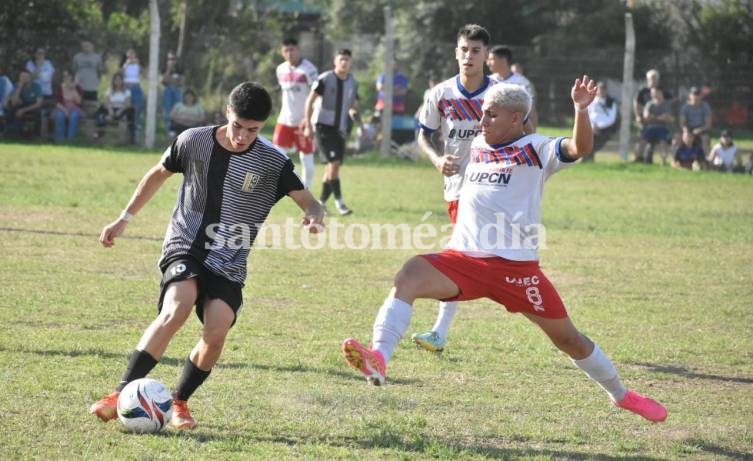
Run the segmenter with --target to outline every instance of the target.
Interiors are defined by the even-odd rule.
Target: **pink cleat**
[[[668,413],[665,407],[656,401],[629,389],[624,398],[618,402],[613,402],[617,407],[625,409],[635,413],[653,422],[662,422],[666,420]]]
[[[346,360],[350,366],[365,375],[368,382],[376,386],[384,384],[386,377],[386,365],[383,356],[379,351],[367,349],[354,338],[347,338],[342,345],[342,350]]]

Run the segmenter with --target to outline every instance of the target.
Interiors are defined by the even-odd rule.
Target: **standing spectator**
[[[21,135],[27,122],[33,122],[34,126],[38,128],[40,120],[43,102],[42,90],[38,83],[32,80],[32,76],[30,72],[24,69],[19,73],[19,77],[14,89],[7,102],[7,113],[8,117],[7,130],[8,134],[12,136]]]
[[[81,51],[74,55],[72,63],[72,69],[75,74],[75,83],[83,90],[83,101],[98,101],[98,89],[100,84],[100,80],[104,69],[101,55],[95,52],[93,42],[88,39],[81,40]]]
[[[398,66],[396,62],[393,65],[393,82],[392,115],[401,115],[405,113],[406,107],[406,97],[408,90],[409,82],[409,78],[398,70]],[[372,120],[376,127],[377,133],[377,143],[381,136],[381,126],[382,114],[385,107],[385,94],[384,90],[385,74],[381,73],[377,78],[376,83],[377,96],[374,113]]]
[[[99,107],[95,115],[97,126],[101,127],[104,126],[107,120],[120,120],[124,118],[128,121],[128,128],[131,140],[133,143],[135,134],[134,119],[134,111],[131,101],[131,93],[129,89],[125,87],[122,73],[117,72],[112,76],[110,88],[107,90],[103,104]],[[101,132],[97,134],[101,136]]]
[[[206,118],[205,110],[199,102],[197,96],[193,90],[187,89],[183,94],[183,101],[176,104],[173,108],[170,115],[172,129],[176,136],[187,129],[204,125]]]
[[[176,55],[172,51],[168,51],[166,59],[166,65],[162,72],[162,76],[161,81],[164,86],[163,95],[163,111],[165,127],[169,137],[175,137],[178,130],[171,125],[172,113],[173,107],[183,100],[182,89],[184,82],[184,73],[179,63]]]
[[[522,86],[530,94],[533,99],[533,103],[529,114],[527,114],[524,126],[526,133],[534,133],[538,125],[538,117],[535,105],[536,98],[535,89],[529,80],[521,74],[514,73],[511,68],[513,56],[510,48],[501,45],[497,45],[490,48],[486,62],[487,66],[492,74],[491,77],[497,81],[516,84]]]
[[[646,82],[645,86],[640,89],[633,100],[633,108],[636,124],[642,131],[644,123],[643,115],[645,106],[651,99],[651,88],[659,86],[660,78],[659,70],[651,69],[645,74]],[[644,152],[646,145],[642,138],[637,142],[635,162],[641,162],[645,161]],[[664,100],[671,104],[673,98],[671,93],[663,89]],[[653,145],[649,145],[649,150],[648,155],[652,157],[653,151]]]
[[[701,146],[706,154],[710,151],[710,140],[708,132],[710,130],[712,122],[712,112],[710,106],[702,99],[701,90],[696,86],[690,88],[687,103],[682,106],[680,113],[680,125],[683,130],[688,130],[695,136],[696,142],[700,142]]]
[[[672,139],[670,128],[674,120],[671,103],[664,99],[664,92],[662,88],[657,86],[650,89],[651,99],[644,107],[642,116],[643,124],[643,128],[641,134],[641,142],[643,146],[648,145],[649,148],[644,157],[646,163],[653,163],[653,148],[657,143],[662,143],[662,165],[666,165],[669,154],[669,145]],[[642,154],[643,150],[638,152]]]
[[[55,128],[55,142],[61,142],[64,140],[72,140],[77,136],[79,120],[83,117],[83,111],[81,106],[83,95],[83,91],[81,87],[75,84],[73,75],[70,71],[64,70],[62,74],[62,81],[54,90],[56,105],[54,112]]]
[[[680,142],[675,152],[673,165],[675,168],[694,169],[700,169],[700,165],[704,160],[703,151],[696,141],[696,137],[692,131],[685,129],[682,133]],[[694,168],[694,164],[699,166]]]
[[[138,57],[135,50],[131,48],[127,50],[122,67],[124,84],[130,92],[131,104],[133,108],[134,127],[135,131],[140,130],[142,121],[141,119],[145,103],[143,91],[140,85],[141,72],[141,68]]]
[[[732,172],[735,158],[737,153],[737,146],[733,141],[731,132],[727,130],[723,130],[720,135],[719,143],[716,144],[711,150],[708,161],[711,166],[721,171]]]
[[[350,72],[352,64],[352,52],[348,49],[339,49],[334,58],[334,69],[321,74],[314,84],[306,101],[304,123],[304,136],[310,137],[315,123],[316,144],[322,161],[326,162],[320,201],[324,207],[330,195],[334,194],[337,210],[340,215],[348,215],[353,212],[345,203],[342,196],[339,172],[344,159],[348,122],[349,118],[358,118],[358,83]],[[314,103],[321,98],[321,107],[312,123]]]
[[[582,162],[593,162],[595,153],[603,147],[615,131],[617,127],[617,104],[613,97],[608,95],[606,82],[600,81],[597,85],[597,96],[592,104],[588,105],[588,114],[593,128],[594,138],[593,152],[584,156]]]
[[[278,148],[285,150],[293,148],[297,149],[302,168],[304,187],[310,190],[312,186],[314,173],[314,148],[312,138],[303,135],[303,130],[306,105],[306,100],[314,83],[319,75],[315,66],[308,60],[301,56],[297,40],[293,38],[287,38],[282,41],[281,54],[285,60],[277,66],[276,71],[277,80],[282,92],[281,108],[274,131],[273,142]]]

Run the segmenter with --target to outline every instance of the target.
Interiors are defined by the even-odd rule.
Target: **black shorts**
[[[342,163],[344,158],[346,143],[344,136],[336,129],[330,126],[317,124],[315,134],[316,145],[321,161],[327,163],[337,161]]]
[[[168,286],[172,283],[196,278],[198,285],[198,295],[195,303],[196,307],[196,315],[203,324],[203,309],[205,300],[220,299],[228,304],[233,311],[234,315],[233,325],[242,306],[242,284],[231,281],[212,272],[196,260],[188,256],[182,256],[169,259],[161,267],[163,275],[160,285],[160,294],[157,308],[160,313]]]

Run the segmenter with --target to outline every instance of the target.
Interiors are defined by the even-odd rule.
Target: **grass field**
[[[542,265],[566,301],[574,321],[612,357],[627,385],[665,402],[671,416],[659,426],[611,406],[605,394],[525,320],[484,299],[463,304],[454,325],[447,351],[440,359],[402,343],[390,365],[388,386],[371,388],[341,359],[339,344],[347,336],[369,339],[374,315],[390,287],[394,273],[415,250],[260,250],[252,254],[244,307],[220,363],[192,400],[192,410],[200,425],[196,431],[137,436],[122,432],[119,423],[102,424],[86,412],[90,404],[117,384],[130,352],[154,315],[159,276],[155,265],[180,178],[172,178],[111,250],[102,249],[96,241],[101,228],[117,216],[143,173],[158,160],[159,154],[5,144],[0,145],[0,277],[0,312],[5,333],[0,350],[0,460],[54,459],[663,459],[749,460],[753,455],[753,220],[753,177],[689,172],[644,165],[623,165],[607,155],[556,175],[548,184],[543,213],[549,249],[542,251]],[[341,222],[418,224],[426,211],[434,212],[427,223],[445,224],[440,177],[428,164],[369,158],[349,159],[343,171],[343,187],[354,214]],[[172,386],[201,329],[193,317],[176,337],[152,376]],[[435,302],[418,301],[411,331],[430,328],[436,312]],[[300,215],[291,200],[282,200],[269,219],[274,223]]]

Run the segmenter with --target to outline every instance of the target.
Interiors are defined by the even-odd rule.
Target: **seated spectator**
[[[116,72],[112,78],[110,88],[107,90],[104,101],[95,114],[97,126],[101,127],[105,125],[108,120],[116,121],[125,118],[128,122],[128,127],[132,142],[133,142],[135,134],[134,117],[134,110],[131,104],[131,94],[129,89],[125,87],[122,73]],[[101,130],[99,134],[101,137]]]
[[[177,57],[172,51],[168,51],[167,54],[165,67],[162,71],[162,76],[161,81],[164,86],[163,93],[163,111],[165,123],[165,128],[169,136],[173,137],[177,135],[171,124],[171,119],[172,109],[183,100],[182,89],[184,79],[182,67],[179,65]]]
[[[7,133],[12,136],[21,135],[27,122],[33,122],[37,136],[43,103],[42,91],[39,85],[32,80],[32,75],[28,70],[23,70],[19,73],[19,77],[14,89],[7,102]]]
[[[721,133],[719,142],[712,148],[708,160],[709,164],[714,168],[721,171],[732,172],[734,162],[737,152],[737,146],[733,143],[732,134],[727,130],[723,130]]]
[[[703,151],[699,145],[695,142],[696,137],[691,130],[683,130],[680,142],[675,153],[673,165],[676,168],[694,169],[694,164],[699,165],[704,161]]]
[[[75,84],[73,75],[70,71],[64,70],[62,74],[62,81],[54,90],[54,96],[56,104],[54,111],[55,129],[55,141],[60,142],[74,139],[78,131],[78,123],[84,114],[81,105],[83,97],[83,91],[81,87]]]
[[[598,150],[602,149],[617,128],[617,118],[618,110],[616,101],[608,95],[606,82],[599,81],[597,85],[597,97],[588,107],[588,112],[594,135],[594,141],[592,153],[582,158],[584,162],[590,162],[594,161],[595,154]]]
[[[680,125],[683,130],[688,130],[692,132],[696,138],[696,142],[700,142],[702,147],[707,154],[710,150],[710,139],[708,133],[712,123],[712,112],[710,106],[702,99],[701,90],[697,87],[691,87],[687,103],[681,108],[680,117]]]
[[[187,129],[204,125],[206,121],[206,114],[203,108],[197,99],[195,92],[188,88],[183,95],[183,101],[176,104],[173,108],[170,114],[172,131],[173,130],[176,136]]]
[[[0,71],[0,132],[4,131],[6,114],[5,111],[7,107],[8,101],[12,93],[14,88],[13,84],[9,78],[4,74]]]
[[[638,153],[644,158],[646,163],[653,163],[653,147],[657,144],[662,144],[662,165],[666,165],[669,154],[669,146],[672,140],[671,136],[670,127],[674,120],[672,112],[671,102],[664,100],[664,91],[659,87],[652,87],[650,90],[651,100],[646,103],[644,107],[642,116],[643,122],[643,128],[641,132],[641,145],[644,149],[647,144],[652,147],[644,156],[642,151]]]

